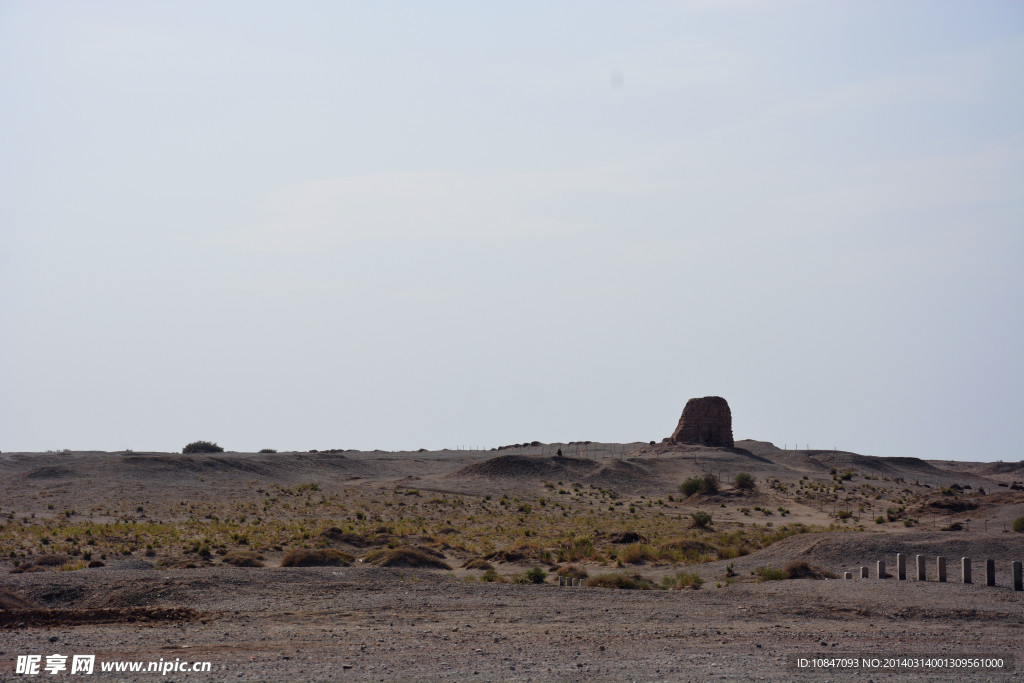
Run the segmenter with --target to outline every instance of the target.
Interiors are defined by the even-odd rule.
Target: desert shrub
[[[635,543],[627,546],[618,552],[618,557],[623,563],[634,564],[643,564],[649,561],[656,561],[659,555],[657,550],[646,544],[642,543]]]
[[[561,566],[556,572],[559,577],[566,577],[574,579],[586,579],[588,575],[587,571],[577,565],[570,565]]]
[[[958,522],[954,522],[946,526],[941,529],[943,531],[962,531],[964,527],[962,523]]]
[[[224,449],[215,443],[200,440],[189,443],[182,450],[182,454],[209,453],[217,453],[224,452]]]
[[[841,510],[836,513],[838,519],[843,520],[848,519],[852,517],[852,512],[847,510]]]
[[[1015,519],[1012,524],[1012,528],[1014,532],[1024,532],[1024,516]]]
[[[742,472],[735,475],[734,484],[737,489],[744,490],[755,490],[756,484],[753,476],[748,473]]]
[[[506,583],[507,581],[505,578],[498,574],[496,570],[492,567],[493,568],[487,570],[481,577],[481,580],[485,582]]]
[[[483,558],[476,558],[466,562],[462,567],[466,569],[485,570],[493,570],[493,566]]]
[[[692,477],[685,480],[679,487],[680,492],[687,496],[689,496],[699,492],[703,494],[710,494],[718,492],[718,482],[716,477],[711,474],[707,474],[700,477]]]
[[[595,549],[593,539],[586,536],[576,538],[569,544],[564,545],[558,550],[559,561],[568,562],[590,559],[595,553]]]
[[[805,561],[793,560],[786,565],[783,570],[789,579],[812,579],[835,578],[835,575],[820,568],[811,566]]]
[[[699,510],[691,514],[692,523],[694,528],[703,529],[707,529],[711,527],[712,521],[712,517],[709,513]]]
[[[682,573],[665,576],[662,580],[662,588],[678,590],[689,588],[698,589],[703,585],[703,579],[698,575],[694,573]]]
[[[638,574],[629,574],[622,572],[604,574],[590,577],[586,580],[585,586],[592,587],[649,590],[653,588],[652,582]]]
[[[222,558],[220,562],[238,567],[263,567],[265,558],[254,551],[248,550],[233,550],[226,553]]]
[[[405,546],[396,548],[375,550],[367,554],[364,559],[368,563],[383,567],[424,568],[434,568],[450,570],[451,568],[444,560],[442,554],[425,548]]]
[[[375,544],[372,539],[364,535],[348,532],[336,527],[331,527],[322,531],[318,538],[318,542],[324,541],[341,543],[360,548],[368,547]]]
[[[608,542],[615,544],[628,544],[648,541],[648,539],[637,532],[633,531],[621,531],[623,532],[613,533],[608,536]]]
[[[494,562],[514,563],[537,556],[537,549],[528,545],[521,545],[514,548],[508,548],[490,553],[483,558]]]
[[[70,559],[67,555],[61,554],[44,554],[37,557],[34,562],[34,565],[42,567],[45,566],[56,567],[67,563]]]
[[[882,524],[887,522],[888,520],[885,516],[879,515],[875,520],[876,525],[877,524]]]
[[[543,584],[547,577],[547,572],[539,567],[533,567],[522,575],[521,580],[517,580],[518,583],[522,583]]]
[[[664,543],[659,546],[661,556],[669,556],[676,560],[684,560],[690,562],[703,562],[708,557],[712,556],[718,551],[718,547],[707,540],[682,537]]]
[[[353,556],[335,549],[293,549],[286,554],[282,560],[281,567],[337,566],[349,566],[355,561]]]
[[[275,449],[269,448],[266,448],[259,450],[259,453],[264,454],[276,454],[278,451]]]
[[[789,574],[784,570],[777,569],[765,566],[762,566],[752,571],[752,574],[758,577],[758,582],[781,580],[785,580],[789,578]]]

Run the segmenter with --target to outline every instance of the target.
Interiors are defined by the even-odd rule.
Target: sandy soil
[[[552,457],[556,445],[495,452],[250,454],[0,454],[0,680],[25,680],[14,672],[17,655],[95,654],[98,661],[210,661],[211,673],[170,673],[165,680],[1018,680],[1024,669],[1024,595],[1010,586],[1009,563],[1024,558],[1024,535],[1002,530],[1024,512],[1023,469],[1002,463],[972,464],[874,458],[848,453],[785,451],[757,442],[742,442],[737,449],[677,449],[641,444],[560,444],[566,457]],[[634,531],[655,548],[679,535],[723,543],[720,536],[689,529],[688,514],[698,509],[713,512],[716,532],[761,535],[795,523],[831,530],[793,535],[743,554],[704,562],[642,559],[622,569],[654,580],[685,570],[704,578],[700,590],[625,590],[554,585],[557,550],[585,531],[594,542],[594,555],[574,562],[592,576],[619,571],[612,558],[624,556],[612,532]],[[279,567],[291,547],[338,547],[361,559],[395,544],[417,545],[442,554],[454,570],[377,568],[364,561],[340,567]],[[500,577],[511,578],[536,565],[548,573],[544,584],[486,583],[462,564],[489,551],[520,548],[526,556],[512,561],[490,560]],[[681,497],[676,487],[685,477],[712,472],[726,482],[741,470],[758,479],[757,491]],[[797,560],[836,576],[870,567],[869,579],[756,581],[758,567],[780,568]],[[1004,669],[885,668],[887,657],[958,658],[1002,657]],[[800,669],[796,658],[881,658],[883,667],[844,670]],[[220,558],[233,547],[251,548],[265,557],[264,567],[227,567]],[[877,559],[895,573],[896,553],[908,556],[908,581],[875,578]],[[347,528],[370,545],[338,544],[317,533],[327,527]],[[68,564],[25,572],[39,557],[64,552]],[[959,557],[974,557],[974,584],[961,584]],[[996,587],[984,586],[984,558],[996,560]],[[95,674],[108,680],[151,680],[155,674]],[[948,557],[948,582],[936,581],[935,557]],[[212,552],[203,558],[190,545],[197,538],[211,538]],[[925,582],[915,580],[914,555],[928,561]],[[103,567],[83,568],[85,552],[106,557]],[[893,521],[873,521],[894,507],[902,509]],[[939,531],[955,521],[963,531]]]

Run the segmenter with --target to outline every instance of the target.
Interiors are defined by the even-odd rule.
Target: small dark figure
[[[557,457],[562,457],[563,455],[562,450],[559,448],[557,452]]]

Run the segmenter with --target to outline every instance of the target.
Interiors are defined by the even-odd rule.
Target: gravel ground
[[[1024,639],[1024,594],[1002,587],[927,582],[806,580],[705,586],[697,591],[643,591],[469,582],[437,571],[360,568],[248,569],[218,567],[184,570],[106,570],[6,576],[6,589],[43,607],[68,609],[139,607],[189,607],[199,612],[196,619],[51,627],[6,628],[0,632],[0,680],[25,680],[13,672],[17,654],[95,654],[98,662],[117,660],[211,661],[211,673],[173,673],[160,678],[181,681],[260,680],[572,680],[1020,680]],[[1013,662],[1007,670],[967,672],[953,669],[809,671],[796,668],[796,657],[956,657],[994,655]],[[150,680],[158,674],[97,674],[105,680]]]

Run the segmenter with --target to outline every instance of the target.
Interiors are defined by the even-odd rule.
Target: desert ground
[[[15,672],[19,655],[96,655],[96,677],[112,680],[537,680],[1020,680],[1024,667],[1024,594],[1011,586],[1010,562],[1024,560],[1024,534],[1012,531],[1014,519],[1024,516],[1024,463],[930,461],[815,450],[787,450],[749,439],[729,449],[647,443],[514,444],[495,450],[172,454],[120,452],[0,453],[0,681],[32,678]],[[210,672],[102,673],[101,661],[211,662]],[[907,580],[876,577],[879,559],[895,574],[898,553],[907,558]],[[961,557],[973,559],[973,583],[961,581]],[[1003,661],[1002,668],[962,667],[977,658]],[[985,560],[995,560],[996,586],[985,586]],[[798,658],[843,665],[847,668],[799,667]],[[946,557],[948,581],[937,581],[937,557]],[[917,580],[916,555],[926,562],[926,581]],[[740,473],[752,475],[753,489],[737,486]]]

